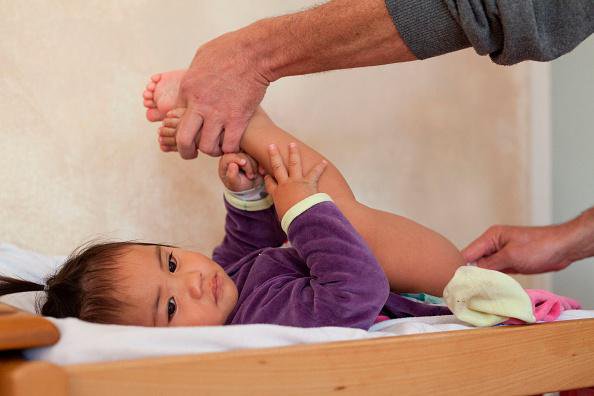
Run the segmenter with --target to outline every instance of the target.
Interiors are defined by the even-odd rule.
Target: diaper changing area
[[[66,319],[60,323],[17,311],[3,304],[0,318],[2,358],[0,369],[0,389],[3,395],[92,395],[225,394],[317,394],[401,394],[437,393],[444,394],[533,394],[594,386],[594,320],[592,311],[568,311],[565,319],[556,323],[464,330],[464,326],[454,323],[440,323],[431,317],[413,321],[398,319],[380,334],[342,328],[299,329],[260,325],[212,329],[210,336],[201,329],[145,329],[75,323],[76,319]],[[151,347],[176,356],[139,357],[153,354]],[[68,364],[69,360],[94,362]],[[23,356],[43,358],[29,361]]]
[[[417,394],[421,393],[460,394],[534,394],[594,386],[594,310],[565,310],[554,323],[478,328],[456,319],[453,315],[393,319],[377,323],[369,331],[336,327],[304,328],[262,324],[248,325],[165,328],[93,324],[73,318],[53,319],[34,314],[35,305],[42,294],[34,292],[4,296],[0,301],[0,344],[2,360],[0,367],[0,390],[3,395],[81,395],[232,394],[333,394],[338,391],[347,394]],[[43,255],[1,243],[0,250],[4,273],[19,267],[18,274],[32,278],[43,276],[60,264],[64,257]]]
[[[566,9],[527,16],[494,7],[483,22],[478,11],[493,2],[419,2],[400,0],[288,0],[159,2],[106,0],[99,2],[38,3],[34,8],[13,0],[3,5],[0,29],[9,40],[0,40],[0,303],[0,396],[269,395],[527,395],[594,389],[594,301],[592,297],[592,257],[583,212],[589,208],[594,225],[592,177],[592,37],[553,63],[520,60],[504,67],[506,57],[533,53],[514,51],[513,38],[534,23],[561,21]],[[333,68],[325,57],[335,53],[315,45],[285,73],[258,68],[280,58],[263,56],[251,63],[239,53],[257,46],[239,45],[217,52],[211,42],[248,43],[235,37],[249,29],[286,26],[271,36],[243,35],[269,46],[286,33],[299,36],[275,48],[288,57],[328,33],[345,61]],[[261,94],[233,153],[239,157],[222,166],[223,155],[213,158],[199,144],[205,130],[220,133],[208,148],[221,155],[235,123],[224,121],[222,110],[197,101],[228,95],[238,121],[253,73]],[[498,268],[497,275],[484,275],[484,260],[512,245],[519,251],[530,243],[511,244],[502,235],[529,228],[541,236],[532,255],[506,257],[521,264],[558,251],[561,258],[542,271]],[[106,260],[68,260],[91,241],[129,244],[106,253]],[[399,45],[377,35],[368,57],[356,38],[371,37],[381,25]],[[584,15],[578,11],[570,23],[555,23],[567,38]],[[421,52],[405,29],[413,29],[435,53]],[[481,35],[446,31],[476,21]],[[87,276],[53,278],[66,264]],[[185,144],[202,151],[194,159],[180,154]],[[481,240],[481,253],[469,260],[468,247]],[[249,64],[238,81],[224,73]],[[99,314],[83,317],[81,307],[88,302]],[[578,257],[560,248],[559,240],[583,254]],[[188,94],[197,82],[214,89]],[[289,24],[265,24],[295,13]],[[531,2],[537,7],[563,7],[553,2]],[[497,38],[480,47],[483,32]],[[179,132],[193,124],[197,138]],[[500,27],[521,18],[517,30]],[[305,25],[297,23],[310,12],[314,17]],[[340,19],[316,25],[330,14]],[[426,11],[422,18],[413,18],[418,7]],[[249,182],[235,189],[230,180]],[[220,58],[210,66],[199,61]],[[194,78],[199,69],[209,78]],[[47,300],[52,311],[40,310]]]

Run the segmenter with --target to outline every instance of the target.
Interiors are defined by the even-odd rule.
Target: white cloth
[[[477,326],[492,326],[505,321],[510,317],[520,319],[527,323],[534,323],[536,320],[533,313],[532,304],[529,296],[518,282],[510,276],[501,272],[467,265],[458,268],[454,276],[445,287],[443,293],[443,298],[448,307],[457,318],[467,323]]]
[[[55,346],[27,350],[24,355],[30,359],[46,360],[60,365],[143,358],[148,357],[219,352],[241,349],[279,347],[292,345],[365,339],[398,335],[438,332],[443,331],[477,329],[463,324],[452,315],[449,316],[408,318],[388,320],[374,325],[372,331],[335,327],[301,328],[271,325],[245,325],[201,327],[155,328],[143,327],[93,324],[74,319],[50,319],[59,329],[61,337]],[[562,312],[559,320],[594,318],[594,311],[580,310]]]

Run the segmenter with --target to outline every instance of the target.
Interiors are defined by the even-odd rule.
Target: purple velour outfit
[[[279,247],[287,240],[273,207],[258,211],[246,211],[235,208],[225,201],[227,212],[224,241],[213,251],[213,258],[226,271],[237,286],[239,292],[238,303],[224,324],[246,324],[263,323],[303,327],[336,326],[368,329],[380,313],[391,318],[451,314],[447,308],[412,301],[389,291],[389,284],[381,267],[362,238],[332,202],[322,202],[313,206],[294,219],[288,230],[288,238],[292,247]]]

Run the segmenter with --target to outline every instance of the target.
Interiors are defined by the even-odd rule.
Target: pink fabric
[[[531,289],[527,289],[525,290],[531,299],[534,315],[537,321],[546,322],[550,322],[556,320],[563,311],[573,309],[581,309],[581,304],[577,301],[567,297],[557,295],[551,292],[545,290]],[[524,321],[515,318],[511,318],[503,323],[505,324],[524,324]]]
[[[384,321],[389,319],[389,317],[384,315],[378,315],[374,322],[374,324],[377,323]]]

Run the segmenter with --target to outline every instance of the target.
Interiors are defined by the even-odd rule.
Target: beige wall
[[[181,1],[170,3],[138,0],[134,1],[34,2],[0,0],[0,136],[0,239],[47,253],[62,254],[89,238],[99,236],[169,242],[208,251],[222,238],[224,212],[221,199],[221,187],[215,172],[216,161],[204,156],[190,163],[159,152],[155,143],[156,127],[145,121],[140,95],[150,73],[188,66],[198,44],[259,18],[305,7],[313,1]],[[529,221],[528,161],[529,105],[528,69],[524,66],[502,68],[468,50],[429,61],[332,73],[282,80],[272,86],[264,102],[273,119],[328,156],[345,174],[357,196],[369,205],[402,214],[440,231],[461,248],[492,222],[525,223]]]

